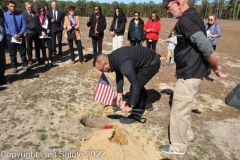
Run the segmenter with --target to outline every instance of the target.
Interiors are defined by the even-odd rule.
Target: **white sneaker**
[[[173,154],[184,155],[185,153],[180,152],[176,152],[171,149],[170,145],[162,145],[158,148],[163,152],[169,154]]]

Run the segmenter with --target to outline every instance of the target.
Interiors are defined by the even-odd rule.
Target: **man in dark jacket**
[[[125,123],[131,123],[141,119],[141,117],[145,109],[145,101],[147,97],[147,93],[144,87],[147,82],[159,71],[160,65],[160,61],[159,57],[156,52],[150,49],[144,47],[138,46],[129,46],[123,47],[118,49],[107,55],[103,54],[98,55],[94,60],[93,64],[99,71],[104,72],[116,72],[117,94],[117,105],[121,107],[123,99],[122,95],[123,89],[124,75],[128,79],[131,85],[130,88],[130,95],[131,93],[129,104],[125,104],[125,107],[121,110],[124,112],[129,112],[133,109],[138,110],[138,115],[136,115],[132,112],[128,117],[124,117],[120,119],[120,122]]]
[[[160,8],[162,9],[166,9],[167,12],[172,14],[174,18],[179,18],[174,28],[177,33],[177,44],[174,51],[174,58],[176,65],[176,76],[177,80],[175,85],[173,98],[170,117],[170,123],[169,127],[170,137],[169,137],[171,144],[169,145],[161,145],[160,148],[161,151],[168,154],[177,154],[182,155],[187,152],[188,142],[194,140],[194,135],[191,128],[191,111],[193,103],[194,98],[202,81],[204,77],[208,76],[209,72],[209,65],[217,76],[223,78],[227,77],[227,74],[223,74],[219,68],[217,59],[212,46],[206,36],[206,32],[204,23],[202,19],[195,9],[189,7],[186,0],[164,0]]]
[[[62,12],[61,11],[57,9],[57,5],[55,1],[54,0],[51,4],[52,9],[48,11],[47,16],[48,14],[51,18],[52,27],[51,30],[52,48],[52,51],[53,55],[56,55],[56,36],[58,40],[58,46],[59,52],[58,52],[60,56],[63,52],[62,51],[62,36],[64,20],[64,16]]]
[[[91,16],[87,22],[87,26],[90,27],[89,36],[90,37],[92,38],[93,53],[95,57],[98,54],[102,53],[102,44],[104,35],[104,31],[106,28],[106,19],[102,14],[101,8],[100,6],[96,6],[95,8],[94,6],[94,14],[92,15]]]
[[[36,11],[35,13],[32,9],[32,4],[28,2],[26,2],[25,5],[26,10],[22,13],[24,17],[27,24],[26,35],[27,52],[28,58],[28,64],[31,65],[33,64],[32,51],[32,44],[34,40],[35,51],[35,55],[36,61],[38,64],[40,61],[40,47],[39,43],[40,43],[37,32],[36,33],[36,28],[34,24],[34,19],[36,15]]]

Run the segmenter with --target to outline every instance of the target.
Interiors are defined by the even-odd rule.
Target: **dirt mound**
[[[147,139],[141,135],[135,132],[131,133],[123,129],[110,129],[108,130],[97,130],[86,140],[81,143],[81,145],[80,152],[87,153],[90,151],[96,151],[100,153],[99,155],[100,157],[101,155],[104,160],[114,160],[112,159],[118,160],[129,159],[134,160],[145,159],[149,159],[153,160],[161,158],[161,152],[157,150],[151,142],[147,141]],[[85,154],[85,157],[82,159],[96,159],[96,157],[92,157]],[[80,160],[80,158],[76,159]]]
[[[126,134],[125,135],[122,131],[122,129],[116,129],[118,130],[114,130],[112,133],[112,137],[111,137],[108,139],[112,142],[114,142],[121,145],[127,145],[128,144],[128,140]]]

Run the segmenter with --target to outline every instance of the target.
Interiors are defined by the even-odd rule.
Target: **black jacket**
[[[4,51],[5,53],[6,42],[7,44],[6,39],[6,34],[5,27],[4,22],[5,24],[4,14],[2,10],[0,8],[0,25],[3,29],[3,33],[2,33],[4,37],[2,41],[2,42],[0,42],[1,43],[3,43],[3,46],[5,47],[1,48],[2,49],[4,54],[5,54]]]
[[[36,16],[36,12],[32,11],[33,17],[29,15],[28,11],[26,9],[22,14],[24,17],[27,24],[26,34],[27,33],[32,33],[32,31],[36,29],[34,22],[34,20]]]
[[[63,29],[64,20],[64,16],[62,12],[58,10],[57,20],[54,22],[49,21],[52,23],[51,27],[52,25],[51,32],[57,33],[55,32],[62,32],[64,28]],[[51,19],[54,19],[53,12],[53,10],[49,10],[47,14],[48,15],[49,15]]]
[[[97,28],[98,36],[103,37],[104,35],[104,31],[106,28],[106,20],[105,16],[101,15],[100,14],[98,21],[98,26]],[[96,15],[94,14],[90,16],[89,21],[87,24],[88,27],[90,27],[89,33],[89,37],[93,37],[94,35],[95,28],[96,24]]]
[[[132,105],[136,105],[139,98],[140,91],[142,87],[137,77],[137,73],[141,70],[145,68],[147,68],[151,65],[156,63],[159,61],[159,57],[155,51],[151,49],[145,47],[139,46],[127,46],[115,50],[110,54],[108,54],[108,58],[110,66],[110,71],[116,73],[117,93],[122,93],[123,91],[123,83],[124,79],[123,76],[125,76],[129,81],[132,87],[131,92],[130,104]]]
[[[50,33],[48,35],[51,35],[51,32],[52,25],[50,16],[47,15],[48,22],[48,26],[46,30],[45,28],[42,27],[41,22],[39,16],[36,16],[35,19],[35,23],[34,23],[36,27],[38,35],[41,36],[42,35],[42,31],[46,33],[47,34],[46,31],[47,33],[47,29],[49,29],[50,31]]]
[[[135,21],[134,17],[130,22],[129,24],[128,33],[128,40],[135,40],[135,26],[134,19]],[[138,34],[138,40],[143,40],[145,39],[145,35],[143,29],[144,25],[144,21],[140,18],[139,17],[139,21],[138,23],[139,27]]]
[[[113,21],[110,27],[109,31],[114,31],[116,35],[117,33],[118,37],[120,35],[124,35],[125,27],[126,22],[124,20],[120,22],[121,21],[118,21],[117,28],[118,29],[114,29],[115,25],[115,21]]]

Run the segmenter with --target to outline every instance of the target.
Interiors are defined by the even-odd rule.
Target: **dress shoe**
[[[136,121],[141,119],[141,117],[137,116],[135,116],[132,114],[127,117],[122,117],[118,120],[122,123],[129,124],[136,122]]]
[[[0,82],[0,85],[11,84],[11,82],[9,81],[2,81],[4,82]]]
[[[25,72],[30,71],[31,71],[31,68],[27,67],[23,67],[23,69]]]
[[[49,66],[52,67],[54,65],[51,63],[49,63]]]
[[[63,55],[63,52],[58,52],[58,55]]]
[[[12,72],[14,73],[17,73],[17,68],[12,68]]]
[[[87,62],[83,61],[79,63],[84,64]]]

